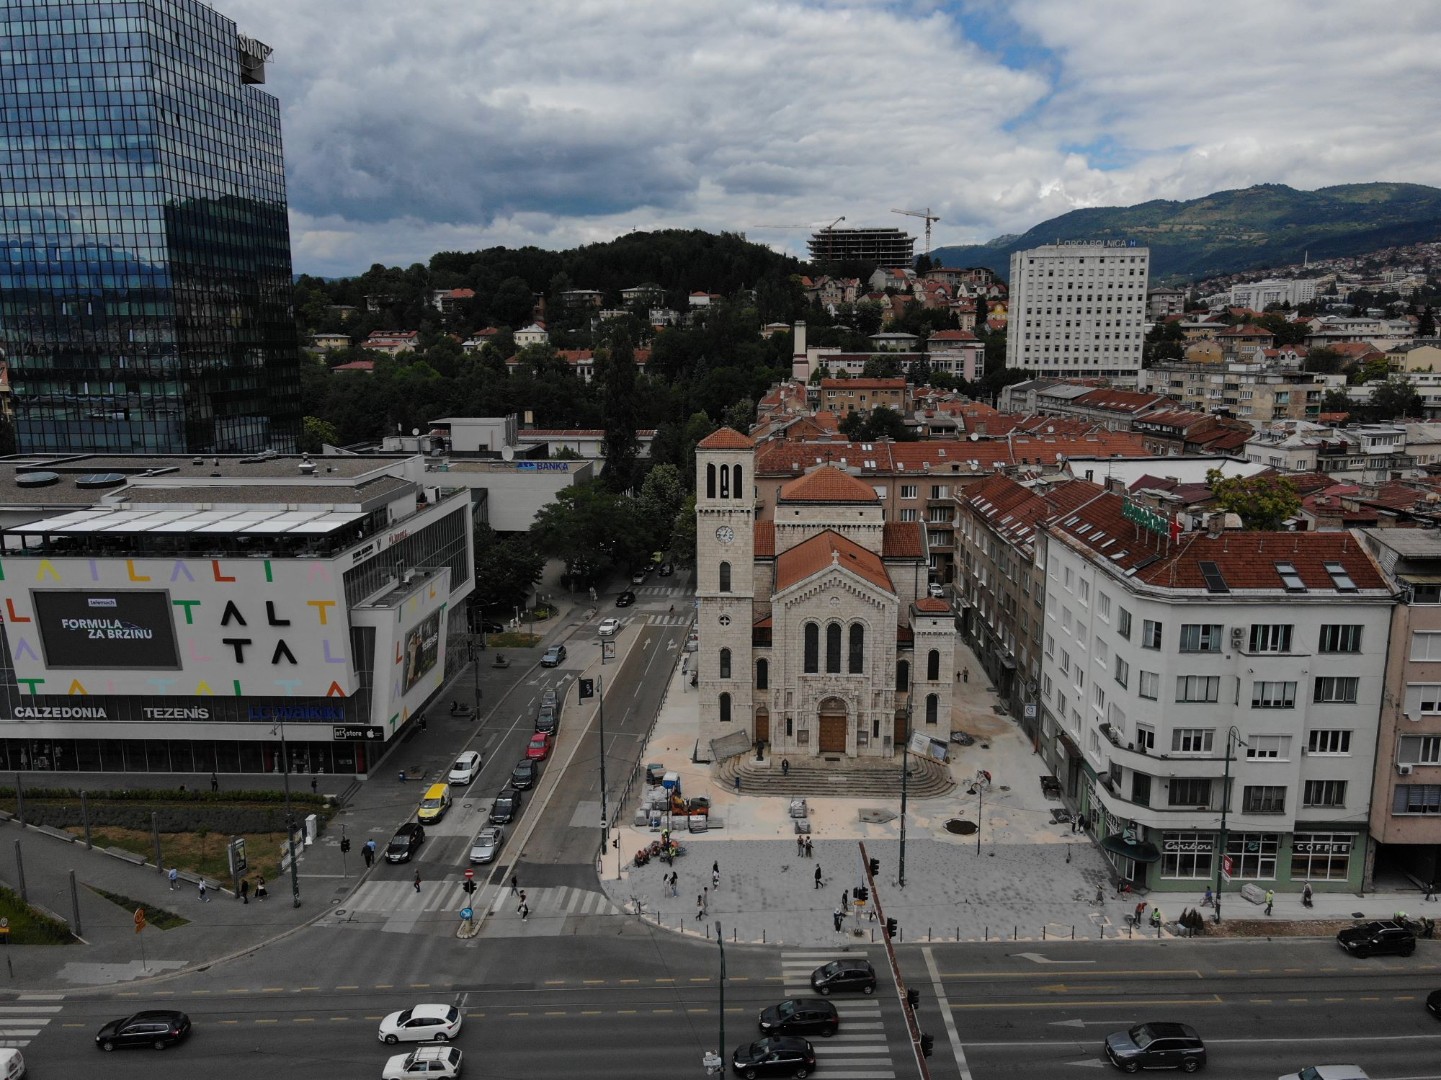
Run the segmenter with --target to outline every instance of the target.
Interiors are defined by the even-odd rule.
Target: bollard
[[[1075,939],[1075,928],[1072,924],[1071,931],[1071,940],[1074,941]]]
[[[1013,928],[1013,940],[1018,940],[1018,925]]]
[[[1042,940],[1043,942],[1047,940],[1047,934],[1046,927],[1043,923],[1042,930]]]
[[[929,944],[933,940],[932,935],[931,929],[932,928],[928,927],[927,934],[927,940]]]
[[[72,868],[69,872],[69,881],[72,905],[73,919],[73,932],[76,937],[80,937],[83,933],[78,898],[75,872]]]
[[[989,929],[988,924],[985,928],[985,931],[983,940],[989,942]]]

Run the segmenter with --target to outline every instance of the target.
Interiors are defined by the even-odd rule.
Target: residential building
[[[1229,291],[1229,303],[1234,306],[1249,308],[1256,311],[1263,311],[1270,305],[1286,305],[1292,308],[1314,301],[1319,279],[1315,278],[1295,278],[1291,279],[1273,279],[1232,285]]]
[[[513,340],[516,348],[523,348],[535,345],[545,345],[549,343],[549,334],[546,328],[536,323],[532,323],[513,333]]]
[[[467,288],[456,288],[441,290],[433,290],[431,294],[431,305],[446,316],[456,313],[464,302],[471,301],[476,297],[474,290]]]
[[[375,330],[370,333],[365,341],[360,343],[360,348],[396,357],[402,353],[415,351],[419,346],[419,331]]]
[[[1248,422],[1262,424],[1277,420],[1318,419],[1325,392],[1331,384],[1344,385],[1345,376],[1326,376],[1256,363],[1199,363],[1180,361],[1159,361],[1141,373],[1140,384],[1146,391],[1165,394],[1179,402],[1186,408],[1206,412],[1222,411]]]
[[[1336,428],[1300,421],[1287,421],[1260,428],[1244,446],[1247,460],[1290,472],[1321,471],[1335,478],[1374,483],[1400,478],[1416,469],[1416,459],[1407,452],[1407,428],[1402,425],[1378,424]]]
[[[1350,533],[1245,533],[1216,527],[1182,535],[1168,517],[1128,505],[1123,496],[1107,492],[1069,514],[1058,515],[1041,525],[1037,564],[1047,577],[1041,687],[1042,754],[1120,878],[1155,892],[1196,893],[1217,880],[1221,853],[1231,858],[1231,885],[1299,891],[1305,881],[1318,891],[1356,892],[1364,882],[1371,794],[1393,595],[1377,563]]]
[[[910,405],[910,386],[904,378],[847,378],[843,379],[821,379],[819,386],[819,408],[842,416],[850,412],[867,413],[878,406],[883,406],[899,413],[908,413]]]
[[[300,430],[299,350],[291,311],[291,263],[278,102],[262,90],[269,47],[237,32],[234,22],[199,0],[139,0],[76,5],[73,0],[29,0],[0,5],[0,31],[8,57],[0,73],[0,340],[14,391],[15,432],[20,452],[211,453],[293,449]]]
[[[1149,291],[1147,301],[1147,314],[1150,322],[1158,322],[1170,316],[1178,316],[1184,314],[1186,295],[1186,290],[1171,288],[1154,288]]]
[[[1141,366],[1146,317],[1149,249],[1121,241],[1064,243],[1016,252],[1011,256],[1008,315],[1007,366],[1053,377],[1101,377],[1133,385]]]
[[[869,263],[887,267],[908,267],[913,266],[915,238],[898,228],[831,228],[820,229],[808,239],[809,260],[816,265],[854,262]]]
[[[931,369],[948,373],[972,382],[978,381],[985,373],[984,344],[968,329],[938,331],[931,334],[926,343],[926,351]]]
[[[1387,351],[1389,367],[1391,371],[1436,373],[1441,372],[1441,339],[1429,338],[1413,340],[1396,346]]]

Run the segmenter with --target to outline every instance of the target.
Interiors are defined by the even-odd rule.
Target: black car
[[[828,995],[833,991],[845,991],[858,990],[865,994],[874,993],[877,983],[875,972],[870,962],[862,959],[848,959],[833,961],[815,970],[811,977],[811,987],[822,995]]]
[[[1425,1008],[1434,1016],[1441,1020],[1441,988],[1432,992],[1427,998]]]
[[[1141,1069],[1179,1068],[1186,1072],[1193,1072],[1206,1065],[1206,1050],[1196,1031],[1188,1025],[1171,1022],[1150,1022],[1107,1035],[1104,1046],[1105,1054],[1114,1065],[1125,1072],[1135,1072]]]
[[[633,605],[636,599],[635,593],[629,590],[625,590],[618,594],[616,601],[616,607],[627,607]]]
[[[155,1010],[139,1012],[129,1017],[112,1021],[103,1026],[95,1037],[96,1046],[105,1051],[132,1047],[145,1046],[160,1050],[184,1040],[191,1032],[191,1021],[185,1013],[177,1011]]]
[[[408,822],[399,828],[386,848],[385,857],[388,862],[395,863],[408,862],[424,841],[424,829],[418,822]]]
[[[554,705],[542,705],[537,713],[534,728],[536,732],[554,735],[558,732],[558,708]]]
[[[772,1076],[804,1078],[814,1071],[816,1060],[812,1044],[803,1038],[786,1036],[764,1038],[755,1042],[739,1046],[734,1053],[732,1065],[735,1072],[748,1080]]]
[[[526,758],[517,763],[512,772],[511,785],[517,789],[524,790],[533,787],[538,778],[540,766],[537,760]]]
[[[1363,957],[1375,955],[1394,955],[1409,956],[1415,951],[1416,941],[1414,934],[1398,922],[1388,920],[1371,922],[1345,929],[1338,933],[1337,938],[1339,946],[1354,956]]]
[[[833,1004],[823,999],[789,999],[761,1010],[758,1020],[759,1030],[768,1035],[795,1035],[818,1034],[825,1038],[835,1034],[839,1024],[838,1012]]]
[[[480,632],[486,634],[496,634],[505,632],[505,627],[500,623],[487,621],[480,624]]]
[[[672,564],[669,562],[664,562],[659,567],[658,574],[662,577],[667,577],[672,575],[674,569]]]
[[[522,800],[521,793],[517,790],[509,788],[501,790],[493,801],[489,816],[490,824],[507,824],[512,822],[519,812]]]

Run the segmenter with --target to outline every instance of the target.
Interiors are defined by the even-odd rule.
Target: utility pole
[[[600,800],[601,805],[600,826],[600,852],[603,856],[609,836],[605,763],[606,752],[604,722],[604,707],[603,678],[597,675],[596,686],[598,701]]]
[[[282,768],[287,834],[287,841],[292,889],[293,906],[297,908],[301,905],[297,856],[294,839],[294,821],[292,809],[290,782],[290,763],[285,733],[284,719],[281,719],[277,726],[281,742]]]
[[[902,750],[902,779],[900,813],[898,878],[898,887],[905,888],[906,821],[908,798],[908,757],[911,734],[912,702],[908,690],[906,709],[906,727],[905,740]]]
[[[1234,744],[1247,745],[1240,737],[1238,729],[1233,725],[1228,729],[1225,749],[1219,843],[1217,858],[1215,898],[1215,922],[1220,922],[1222,888],[1225,875],[1226,850],[1228,841],[1227,822],[1227,814],[1230,798],[1230,766],[1233,756]]]

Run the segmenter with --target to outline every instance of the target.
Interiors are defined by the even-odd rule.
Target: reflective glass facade
[[[0,348],[8,358],[19,446],[22,451],[173,452],[293,450],[298,431],[299,362],[291,309],[291,268],[278,104],[254,84],[263,79],[264,45],[239,37],[233,22],[196,0],[0,0]]]

